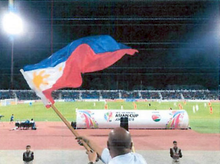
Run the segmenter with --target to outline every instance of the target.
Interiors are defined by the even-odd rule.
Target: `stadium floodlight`
[[[13,87],[13,82],[14,66],[14,36],[17,35],[21,34],[23,31],[23,23],[21,18],[14,12],[12,12],[12,8],[10,12],[9,10],[9,13],[5,14],[2,21],[3,25],[3,29],[6,33],[10,35],[11,43],[12,41],[11,54],[11,90]],[[10,8],[11,8],[14,6],[11,4],[9,4]]]
[[[10,12],[4,16],[3,19],[3,27],[4,31],[11,35],[17,35],[22,33],[23,31],[23,26],[22,19],[16,14],[12,12]]]

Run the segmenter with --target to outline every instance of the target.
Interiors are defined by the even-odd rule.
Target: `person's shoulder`
[[[143,158],[144,160],[144,158],[141,154],[137,153],[132,153],[133,155],[139,158]]]
[[[110,156],[110,153],[108,149],[106,148],[104,148],[101,155],[102,157],[109,156]]]
[[[136,157],[138,164],[147,164],[146,160],[145,159],[141,154],[137,153],[133,153]]]

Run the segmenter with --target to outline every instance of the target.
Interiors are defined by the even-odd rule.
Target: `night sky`
[[[30,89],[19,71],[26,65],[37,63],[46,58],[72,41],[86,36],[97,35],[110,35],[117,41],[125,44],[135,49],[140,51],[133,56],[125,56],[111,67],[102,71],[85,74],[83,76],[84,83],[79,89],[122,89],[126,90],[141,89],[168,89],[175,85],[180,87],[187,86],[197,86],[207,89],[218,89],[219,81],[220,25],[220,5],[219,1],[213,0],[206,1],[182,0],[177,1],[123,0],[60,0],[14,0],[14,6],[25,22],[25,30],[23,35],[14,37],[14,69],[13,84],[10,83],[11,67],[11,54],[12,46],[10,38],[2,29],[2,22],[0,22],[0,89]],[[8,1],[0,0],[0,20],[8,8]]]

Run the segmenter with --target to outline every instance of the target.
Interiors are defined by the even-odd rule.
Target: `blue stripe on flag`
[[[76,40],[69,44],[67,46],[56,52],[49,57],[45,59],[39,63],[32,65],[28,65],[23,68],[24,71],[29,71],[37,69],[41,69],[49,67],[53,67],[67,60],[71,54],[79,45],[84,44],[88,44],[93,50],[96,54],[108,52],[113,52],[122,49],[129,49],[131,48],[121,43],[117,43],[111,36],[107,35],[99,35],[97,36],[92,36],[86,37]]]

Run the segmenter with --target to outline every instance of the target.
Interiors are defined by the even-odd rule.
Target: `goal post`
[[[6,99],[0,100],[0,106],[6,106],[13,105],[17,105],[17,100],[18,102],[17,98],[13,99]]]

